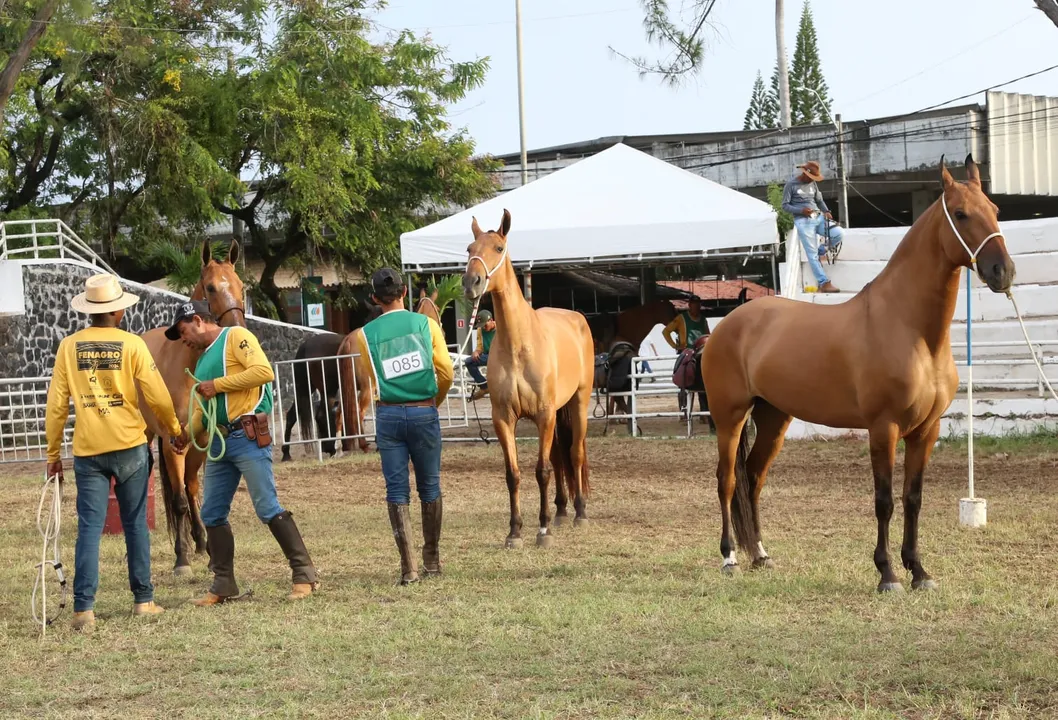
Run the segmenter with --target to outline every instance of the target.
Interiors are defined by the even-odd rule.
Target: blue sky
[[[652,77],[642,78],[628,62],[612,54],[609,45],[629,55],[657,54],[644,38],[639,0],[522,0],[527,145],[530,149],[609,135],[739,130],[758,69],[768,81],[775,60],[774,0],[718,0],[703,72],[674,90]],[[836,112],[851,120],[909,112],[1058,63],[1058,29],[1028,0],[889,0],[883,4],[861,0],[812,0],[822,65]],[[515,153],[519,148],[514,0],[393,0],[375,17],[382,26],[427,32],[458,61],[489,55],[492,66],[485,84],[452,110],[452,123],[468,128],[480,152]],[[1058,95],[1057,69],[1003,89],[1039,95]],[[787,51],[791,58],[802,1],[786,0]],[[962,102],[985,101],[983,95]]]

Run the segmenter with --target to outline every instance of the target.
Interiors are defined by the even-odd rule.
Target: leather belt
[[[217,428],[221,435],[226,438],[232,433],[243,429],[240,422],[236,422],[225,425],[218,425]]]
[[[379,400],[378,405],[392,407],[433,407],[436,405],[435,401],[432,397],[431,399],[401,403],[392,403],[380,401]]]

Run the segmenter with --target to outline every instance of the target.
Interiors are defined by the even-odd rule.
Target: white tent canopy
[[[512,213],[509,253],[514,265],[524,269],[584,265],[608,266],[686,262],[712,256],[770,254],[779,241],[774,212],[768,204],[620,143],[549,175],[422,228],[401,234],[402,265],[409,271],[462,271],[468,259],[466,248],[472,242],[471,221],[476,216],[482,229],[496,229],[505,207]]]

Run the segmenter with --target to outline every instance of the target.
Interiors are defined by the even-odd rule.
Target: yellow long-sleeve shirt
[[[46,419],[47,457],[49,462],[60,461],[64,427],[67,421],[70,397],[74,400],[75,420],[73,451],[75,456],[87,457],[136,447],[146,442],[146,425],[138,405],[137,385],[157,418],[173,437],[179,436],[181,431],[170,394],[145,343],[140,337],[116,328],[89,327],[62,340],[58,349],[48,396]]]
[[[432,345],[432,357],[438,388],[438,393],[435,399],[436,404],[441,405],[448,393],[453,381],[454,372],[451,357],[448,351],[444,336],[443,331],[436,321],[427,316],[428,324],[430,328]],[[369,373],[377,396],[378,383],[372,364],[368,359],[369,355],[367,340],[361,329],[357,331],[359,354],[358,363],[364,372]]]
[[[233,422],[241,416],[253,412],[261,401],[265,386],[274,380],[274,371],[256,337],[247,328],[236,326],[229,329],[225,336],[224,361],[224,374],[213,379],[217,394],[224,393],[228,422]],[[196,433],[202,430],[201,411],[196,402],[191,426]],[[206,380],[211,378],[199,376],[199,380]]]

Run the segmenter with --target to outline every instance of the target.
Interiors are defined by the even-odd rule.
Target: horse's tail
[[[751,420],[747,419],[742,428],[736,453],[735,466],[735,490],[731,504],[731,515],[737,544],[743,551],[752,552],[756,549],[759,540],[752,514],[754,486],[754,480],[748,473],[747,462],[750,451],[749,432],[749,424]]]
[[[164,442],[160,434],[157,438],[157,448],[159,475],[159,479],[162,489],[162,495],[167,527],[167,535],[170,540],[174,539],[174,533],[177,526],[177,519],[175,509],[175,497],[164,454]]]
[[[573,412],[569,404],[557,411],[554,438],[551,451],[551,463],[555,472],[555,483],[565,482],[570,500],[577,496],[577,481],[573,463],[573,446],[574,440],[573,425],[574,421]],[[586,497],[590,496],[589,466],[585,451],[581,468],[582,493]]]

